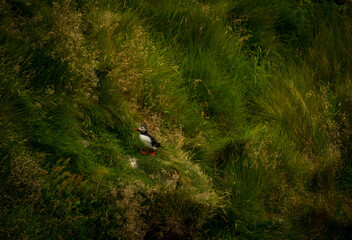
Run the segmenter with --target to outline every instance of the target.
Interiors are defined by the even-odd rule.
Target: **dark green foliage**
[[[337,184],[339,188],[345,191],[351,196],[352,194],[352,168],[347,166],[345,166],[338,172],[337,177],[338,177],[337,181]]]
[[[351,237],[352,170],[351,149],[352,56],[351,17],[348,3],[337,5],[332,1],[250,0],[226,1],[84,1],[62,0],[56,1],[0,1],[0,239],[297,239],[347,239]],[[148,125],[148,131],[164,146],[153,156],[140,154],[138,135],[134,130],[140,124]]]

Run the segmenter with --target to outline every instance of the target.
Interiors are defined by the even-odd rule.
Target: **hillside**
[[[303,0],[217,0],[145,0],[103,0],[99,1],[77,0],[0,0],[0,239],[352,239],[352,6],[351,1]],[[140,153],[142,147],[135,129],[142,123],[163,146],[155,156]]]

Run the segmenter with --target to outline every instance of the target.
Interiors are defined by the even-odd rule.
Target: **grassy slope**
[[[0,237],[7,239],[47,239],[51,237],[59,239],[185,239],[190,238],[247,239],[348,238],[351,231],[352,164],[351,159],[351,92],[352,26],[345,7],[338,7],[329,2],[293,1],[136,1],[3,1],[0,10],[0,169],[1,193]],[[165,147],[154,157],[139,154],[138,137],[134,130],[139,123],[147,124],[149,130]],[[130,162],[137,159],[138,168],[132,168]]]

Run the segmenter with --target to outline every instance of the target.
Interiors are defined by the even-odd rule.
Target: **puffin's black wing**
[[[160,143],[155,140],[151,135],[147,134],[147,135],[151,140],[151,145],[154,147],[162,147]]]

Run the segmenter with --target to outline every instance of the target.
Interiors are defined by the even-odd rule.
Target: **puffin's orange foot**
[[[148,148],[147,150],[143,152],[144,151],[139,151],[143,154],[147,154],[148,152]]]
[[[156,152],[156,149],[155,151],[150,153],[151,156],[154,156]]]

